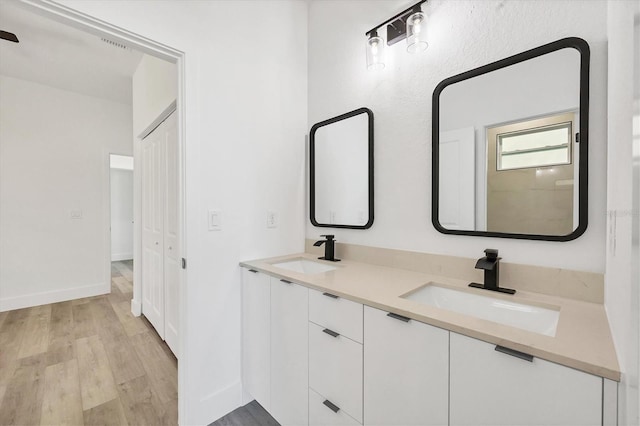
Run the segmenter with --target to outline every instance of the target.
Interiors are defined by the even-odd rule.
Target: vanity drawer
[[[333,402],[322,396],[312,389],[309,389],[309,426],[343,426],[360,425],[360,423],[350,416],[343,410],[339,406],[333,405]]]
[[[363,349],[362,345],[342,335],[334,336],[335,332],[310,322],[309,327],[309,387],[316,391],[358,421],[362,422]]]
[[[336,332],[360,343],[363,343],[363,305],[340,297],[314,290],[309,290],[309,321]]]

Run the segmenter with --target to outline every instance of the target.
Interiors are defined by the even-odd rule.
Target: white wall
[[[299,1],[218,1],[214,2],[100,1],[66,0],[63,4],[102,20],[185,52],[184,69],[185,92],[184,97],[186,144],[186,234],[187,281],[185,285],[187,311],[184,318],[179,374],[179,381],[184,384],[180,398],[180,420],[182,424],[207,424],[239,405],[241,401],[240,366],[240,260],[304,251],[304,157],[307,126],[307,4]],[[222,210],[222,231],[207,232],[207,209]],[[277,211],[279,228],[266,229],[266,210]]]
[[[176,64],[145,54],[142,58],[133,76],[132,82],[133,116],[133,121],[134,135],[137,137],[177,98],[178,78]]]
[[[480,257],[486,247],[498,248],[505,261],[604,273],[604,252],[606,196],[606,3],[602,1],[455,1],[431,0],[424,8],[428,14],[427,29],[430,45],[424,55],[407,55],[405,42],[387,48],[388,65],[381,72],[368,72],[365,65],[365,31],[408,6],[406,1],[330,1],[311,1],[309,16],[309,128],[318,121],[364,106],[371,108],[375,116],[375,222],[370,230],[336,230],[336,240],[340,242],[469,257]],[[431,224],[431,135],[432,93],[438,83],[448,77],[567,36],[584,38],[591,46],[591,86],[589,199],[589,225],[585,234],[575,241],[563,243],[445,235],[437,232]],[[311,239],[329,231],[315,228],[307,221],[306,236]]]
[[[110,254],[108,250],[108,204],[109,152],[131,153],[131,106],[75,93],[0,75],[0,236],[0,311],[109,292],[109,272],[106,267]],[[82,218],[71,219],[71,211],[81,211]]]
[[[639,70],[638,60],[640,45],[638,26],[640,22],[640,4],[633,1],[613,1],[608,4],[608,62],[609,72],[608,95],[608,182],[605,294],[605,304],[623,377],[619,386],[619,425],[636,425],[640,422],[639,411],[640,406],[639,377],[640,292],[638,278],[638,222],[640,213],[632,203],[639,198],[632,193],[634,185],[637,192],[639,185],[637,174],[639,151],[633,153],[634,137],[634,93],[636,121],[640,121]],[[635,153],[636,177],[633,181]],[[634,223],[636,241],[633,240]],[[636,128],[636,139],[640,133]],[[634,36],[634,17],[636,32]]]
[[[120,169],[112,168],[110,173],[111,203],[111,260],[115,261],[133,259],[133,171]]]

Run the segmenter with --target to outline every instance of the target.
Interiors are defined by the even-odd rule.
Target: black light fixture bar
[[[406,38],[406,19],[412,14],[421,10],[420,5],[428,1],[426,0],[421,0],[408,8],[381,23],[365,33],[368,37],[377,34],[377,29],[387,24],[387,45],[392,45]]]

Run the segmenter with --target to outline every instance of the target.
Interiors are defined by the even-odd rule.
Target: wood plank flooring
[[[113,262],[111,294],[0,313],[0,425],[177,425],[177,360],[144,317],[134,317],[129,310],[133,290],[131,261]]]

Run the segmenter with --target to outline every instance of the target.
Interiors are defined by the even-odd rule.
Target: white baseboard
[[[112,253],[111,258],[112,262],[116,261],[131,260],[133,259],[133,254],[132,252],[130,253],[115,253],[117,254]]]
[[[110,287],[101,282],[100,284],[95,284],[64,289],[37,293],[33,293],[19,296],[0,298],[0,312],[48,304],[88,297],[109,293]]]
[[[140,316],[142,312],[141,309],[141,303],[138,301],[134,299],[132,299],[131,302],[131,312],[135,317]]]
[[[241,382],[238,381],[230,386],[217,392],[206,396],[200,399],[197,411],[200,418],[187,418],[185,424],[210,424],[232,411],[241,406],[242,390]]]

